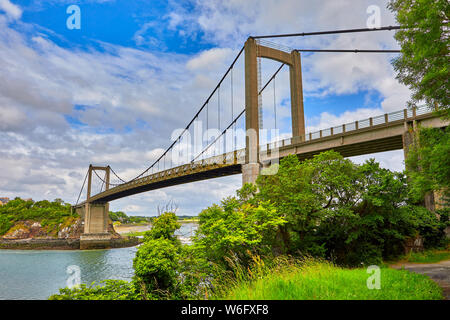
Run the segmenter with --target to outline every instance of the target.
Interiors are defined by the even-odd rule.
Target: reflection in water
[[[131,280],[133,276],[133,270],[132,266],[137,247],[103,250],[74,251],[56,250],[0,250],[0,299],[46,299],[52,294],[58,293],[60,288],[66,287],[66,282],[70,276],[66,271],[68,266],[75,265],[79,267],[81,272],[81,282],[87,284],[107,279]],[[184,243],[188,238],[196,228],[196,224],[183,224],[181,229],[176,232]]]

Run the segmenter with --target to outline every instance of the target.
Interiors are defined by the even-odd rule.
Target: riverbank
[[[19,250],[80,250],[80,239],[39,239],[29,238],[27,239],[0,239],[0,249]],[[109,240],[109,245],[105,248],[119,248],[132,247],[138,245],[140,242],[140,238],[124,236],[120,238],[114,238]]]

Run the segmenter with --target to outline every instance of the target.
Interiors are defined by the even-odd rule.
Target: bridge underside
[[[312,157],[315,155],[325,151],[333,149],[334,151],[338,152],[344,157],[350,157],[355,156],[375,153],[396,150],[403,149],[403,141],[402,136],[395,136],[382,139],[357,143],[350,145],[346,145],[308,152],[297,154],[298,158],[301,160],[307,159]]]
[[[93,202],[107,202],[132,195],[157,189],[198,181],[238,174],[242,172],[241,165],[236,163],[235,165],[223,166],[211,170],[192,173],[187,175],[170,178],[152,183],[139,186],[132,189],[125,190],[103,197],[99,200]]]
[[[107,196],[105,196],[98,200],[93,201],[93,203],[102,203],[145,192],[172,186],[199,181],[221,177],[238,174],[242,174],[242,164],[229,165],[221,166],[217,168],[205,171],[191,173],[187,175],[170,178],[148,184],[137,186],[131,189],[123,190]],[[394,150],[398,150],[403,148],[403,140],[401,135],[370,141],[336,147],[317,149],[311,152],[297,153],[298,159],[303,160],[312,157],[321,152],[333,149],[346,157],[375,153]],[[292,153],[292,148],[289,148],[289,153]],[[280,153],[280,159],[285,158]]]

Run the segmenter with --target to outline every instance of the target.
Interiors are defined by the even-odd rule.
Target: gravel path
[[[446,260],[438,263],[427,264],[411,263],[399,263],[389,266],[396,269],[400,269],[403,267],[407,270],[429,276],[433,280],[440,286],[443,288],[443,294],[446,300],[450,300],[450,260]]]

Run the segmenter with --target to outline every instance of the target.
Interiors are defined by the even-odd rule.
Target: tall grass
[[[428,251],[420,252],[412,252],[405,256],[404,260],[408,262],[419,263],[436,263],[442,261],[449,260],[450,258],[450,250],[426,250]]]
[[[265,265],[264,261],[258,258],[254,258],[253,266],[247,270],[235,264],[234,278],[223,281],[213,298],[217,299],[242,300],[383,300],[421,300],[442,299],[442,289],[427,277],[404,270],[397,270],[385,268],[380,269],[381,289],[368,289],[367,280],[370,275],[365,268],[347,269],[338,267],[328,262],[311,259],[296,260],[286,257],[272,261],[270,266]]]

